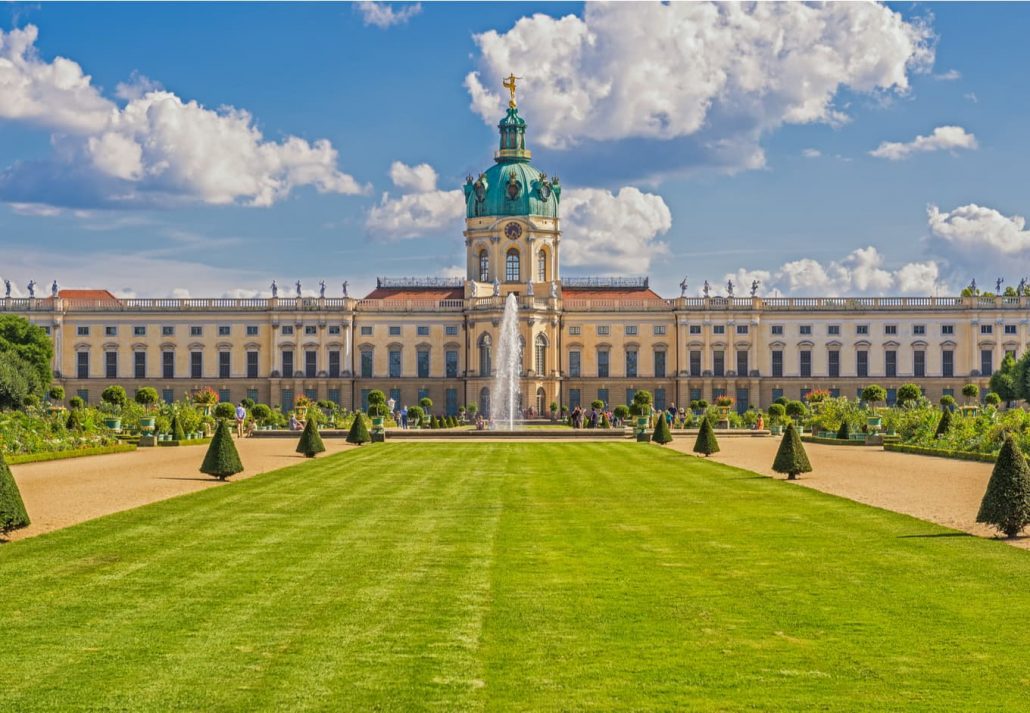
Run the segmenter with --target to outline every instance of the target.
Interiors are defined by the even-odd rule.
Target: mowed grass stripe
[[[8,583],[0,609],[8,651],[0,710],[91,709],[201,710],[300,709],[393,710],[746,709],[779,710],[1016,709],[1030,689],[1021,653],[1030,641],[1030,565],[1025,551],[960,535],[934,525],[646,445],[627,443],[404,443],[364,448],[0,547],[0,580]]]

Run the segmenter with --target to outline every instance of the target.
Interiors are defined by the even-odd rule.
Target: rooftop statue
[[[274,279],[270,286],[271,288],[272,296],[273,298],[277,298],[278,292],[278,288],[277,284],[275,280]]]
[[[517,105],[516,100],[516,84],[517,80],[522,78],[516,76],[512,73],[506,78],[502,78],[502,86],[510,91],[510,96],[509,107],[514,109]]]

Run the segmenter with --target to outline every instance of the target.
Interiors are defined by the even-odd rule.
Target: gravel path
[[[22,539],[116,512],[206,488],[219,487],[225,484],[198,471],[206,451],[206,446],[142,448],[130,453],[96,456],[10,466],[32,521],[29,527],[11,533],[10,539]],[[236,442],[245,470],[231,479],[238,480],[301,462],[306,458],[294,452],[297,439],[268,439],[246,438]],[[352,447],[341,439],[325,439],[326,455]]]

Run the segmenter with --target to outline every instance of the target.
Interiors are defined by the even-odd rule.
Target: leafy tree
[[[897,395],[897,400],[899,405],[904,406],[908,404],[914,405],[922,397],[922,392],[918,385],[911,383],[907,383],[898,388]]]
[[[0,410],[20,409],[29,397],[38,394],[42,389],[37,373],[28,362],[13,351],[4,352],[0,351]]]
[[[262,403],[254,405],[251,409],[251,414],[258,423],[264,424],[271,416],[271,410],[269,406]]]
[[[844,440],[849,440],[850,436],[850,433],[848,421],[845,418],[838,429],[837,434],[837,439]]]
[[[706,410],[710,404],[706,400],[702,399],[698,399],[696,403],[697,403],[697,408],[702,411]]]
[[[786,414],[786,410],[784,405],[780,403],[774,402],[768,407],[767,412],[772,422],[778,422],[783,419]]]
[[[1006,438],[996,462],[977,516],[977,522],[992,525],[1010,538],[1015,537],[1030,521],[1030,468],[1011,433]]]
[[[793,424],[789,424],[784,434],[774,460],[773,467],[774,471],[787,474],[789,480],[795,480],[799,474],[811,472],[811,466],[797,431]]]
[[[243,466],[233,440],[227,420],[220,420],[214,436],[209,446],[200,470],[203,473],[214,476],[220,480],[224,480],[230,476],[243,471]]]
[[[159,399],[159,395],[156,389],[152,387],[143,387],[136,392],[135,397],[136,403],[148,408],[156,404]]]
[[[877,384],[873,384],[864,388],[861,393],[861,400],[868,403],[872,404],[874,408],[877,403],[884,402],[887,396],[886,391],[883,387]]]
[[[785,414],[793,419],[799,419],[804,417],[807,411],[807,409],[804,403],[793,399],[786,404],[785,409]]]
[[[101,394],[101,399],[104,403],[124,407],[128,401],[128,398],[125,389],[119,385],[111,385],[104,389]]]
[[[980,393],[980,389],[978,385],[971,383],[963,386],[962,391],[963,396],[969,399],[974,399],[978,398]]]
[[[0,450],[0,535],[6,536],[9,532],[28,526],[30,521],[17,485]]]
[[[50,401],[55,402],[63,401],[65,397],[65,389],[59,385],[52,385],[48,391],[48,397]]]
[[[365,424],[361,412],[355,414],[353,422],[346,438],[347,442],[359,446],[370,441],[371,437]],[[410,412],[413,407],[409,407],[409,417]]]
[[[81,431],[85,426],[83,413],[83,409],[81,408],[71,408],[65,422],[65,428],[70,431]]]
[[[613,416],[619,420],[624,421],[630,414],[630,410],[628,406],[624,405],[617,405],[613,410]]]
[[[693,452],[703,454],[707,457],[713,453],[717,453],[720,449],[710,419],[702,416],[700,428],[696,441],[693,448]]]
[[[652,441],[664,445],[673,440],[670,428],[665,414],[660,413],[657,418],[653,434],[652,435]],[[603,423],[602,426],[607,427]]]
[[[604,402],[598,399],[596,399],[591,402],[591,406],[594,410],[599,411],[604,408]]]
[[[51,369],[53,354],[53,343],[43,328],[33,324],[23,317],[8,314],[0,316],[0,353],[10,353],[21,359],[34,374],[33,381],[41,396],[50,383],[52,374]]]
[[[946,435],[951,425],[952,419],[952,412],[948,409],[944,409],[943,413],[937,425],[935,432],[935,438],[941,438],[942,436]]]
[[[312,420],[308,420],[303,431],[296,449],[296,452],[304,454],[305,457],[312,458],[318,453],[324,452],[326,449],[318,431],[317,424]],[[360,418],[359,414],[356,418]]]
[[[85,406],[85,402],[81,397],[77,396],[73,396],[69,401],[69,408],[74,409],[81,409]]]
[[[649,391],[641,389],[634,394],[633,402],[630,407],[631,412],[635,415],[640,416],[646,416],[650,415],[653,397]]]
[[[215,406],[213,413],[214,417],[218,419],[232,419],[235,415],[235,408],[232,403],[222,402]]]
[[[380,390],[373,390],[368,393],[367,400],[369,405],[367,411],[369,416],[374,417],[383,417],[387,415],[386,398],[384,393]]]
[[[984,402],[988,405],[994,406],[995,407],[999,406],[1002,400],[999,394],[992,391],[986,394],[984,398]]]
[[[432,412],[433,402],[431,398],[427,397],[422,397],[419,401],[419,406],[428,414]]]
[[[1020,398],[1017,387],[1017,382],[1019,369],[1016,359],[1010,354],[1006,354],[999,369],[991,375],[989,387],[992,392],[997,393],[1001,400],[1009,403]]]
[[[941,407],[946,410],[952,410],[958,404],[953,396],[949,394],[945,394],[939,401]]]
[[[419,427],[426,416],[421,407],[417,406],[410,406],[408,409],[409,424],[413,427]]]

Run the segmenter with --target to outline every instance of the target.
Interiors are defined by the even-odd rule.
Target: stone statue
[[[275,280],[272,281],[270,288],[271,286],[272,298],[277,298],[278,294],[278,288],[277,284]]]
[[[551,281],[550,286],[550,299],[557,299],[557,281]]]
[[[710,285],[709,283],[706,279],[703,286],[703,296],[708,299],[710,292]]]
[[[1022,295],[1026,292],[1027,280],[1024,276],[1020,281],[1017,292],[1017,294]]]
[[[531,280],[527,280],[527,296],[534,296],[534,290],[532,280],[530,279]]]
[[[756,297],[759,288],[760,282],[756,279],[752,281],[751,290],[751,297]]]
[[[1000,296],[1001,292],[1001,286],[1004,281],[1004,279],[1000,277],[999,276],[996,280],[996,287],[995,294]]]
[[[51,290],[52,292],[52,297],[55,299],[59,296],[59,288],[58,283],[55,278],[52,284]]]
[[[975,278],[973,278],[969,286],[969,290],[975,295],[977,291],[977,287]]]
[[[687,276],[686,275],[679,284],[681,291],[681,297],[686,297],[686,293],[688,288]]]
[[[4,279],[5,289],[5,297],[9,298],[11,297],[12,289],[11,281],[8,279]]]
[[[342,284],[343,297],[348,297],[348,281],[344,281]]]
[[[493,284],[493,297],[500,297],[500,285],[499,280],[495,277]]]
[[[296,292],[296,296],[297,298],[301,298],[302,294],[302,287],[301,282],[299,279],[295,284]]]
[[[732,298],[733,296],[734,284],[732,280],[728,280],[727,283],[727,296]]]
[[[30,298],[35,298],[35,288],[36,284],[34,280],[30,280],[27,286]]]
[[[320,298],[324,298],[325,297],[325,293],[326,285],[324,280],[323,280],[319,282],[320,286]]]

